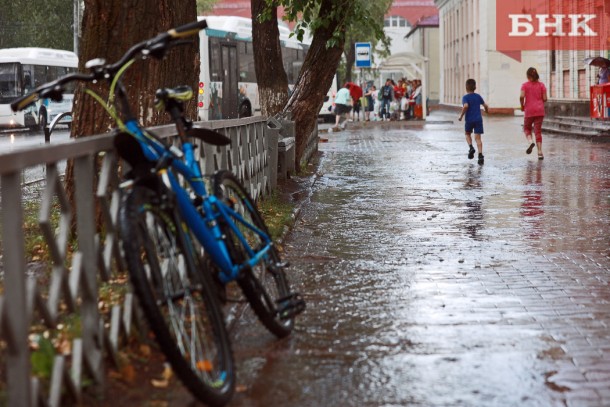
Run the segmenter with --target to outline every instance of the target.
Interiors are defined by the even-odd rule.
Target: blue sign
[[[370,43],[355,43],[355,50],[356,58],[355,63],[357,68],[370,68],[372,64],[371,62],[372,58],[372,51]]]

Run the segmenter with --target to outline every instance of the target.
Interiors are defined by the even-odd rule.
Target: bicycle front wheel
[[[278,253],[276,247],[272,245],[266,255],[252,268],[244,270],[237,280],[246,298],[260,321],[268,330],[279,338],[284,337],[290,334],[294,325],[294,317],[289,309],[291,301],[291,294],[288,281]],[[220,223],[224,233],[227,237],[227,244],[232,257],[235,264],[243,264],[252,258],[251,253],[258,251],[267,244],[261,235],[247,225],[253,226],[268,237],[268,230],[261,215],[251,197],[235,176],[231,172],[222,170],[216,173],[214,177],[214,195],[235,211],[243,218],[243,222],[232,220],[242,236],[243,240],[234,232],[228,224]]]
[[[176,374],[196,398],[210,405],[219,406],[228,403],[234,391],[235,379],[233,356],[217,295],[212,290],[211,279],[207,271],[202,269],[200,260],[196,255],[189,235],[184,232],[184,227],[170,198],[160,196],[149,188],[137,185],[123,197],[120,220],[125,258],[135,292],[156,339]]]

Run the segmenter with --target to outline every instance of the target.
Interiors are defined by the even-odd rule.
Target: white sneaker
[[[346,127],[346,122],[342,122],[344,123],[340,124],[340,127],[343,131]]]

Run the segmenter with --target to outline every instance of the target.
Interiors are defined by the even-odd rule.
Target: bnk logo
[[[586,37],[597,36],[597,33],[593,31],[589,25],[590,21],[598,17],[595,15],[589,15],[573,14],[569,15],[555,14],[551,15],[545,14],[538,14],[534,15],[526,14],[510,14],[509,17],[511,21],[511,30],[508,35],[511,37],[528,37],[534,35],[539,37],[554,36],[562,37],[567,35],[573,37],[584,36]],[[566,26],[569,31],[565,32]]]
[[[607,49],[610,41],[610,0],[569,1],[565,0],[496,0],[496,46],[497,50],[519,60],[521,50],[600,50]]]

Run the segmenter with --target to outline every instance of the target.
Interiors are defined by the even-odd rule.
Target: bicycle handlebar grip
[[[172,38],[179,38],[191,36],[197,34],[201,30],[207,28],[207,23],[205,19],[200,21],[192,22],[176,28],[169,30],[168,33]]]
[[[32,103],[36,102],[39,98],[39,94],[38,92],[34,92],[17,99],[10,104],[11,108],[13,112],[17,112],[22,110]]]

